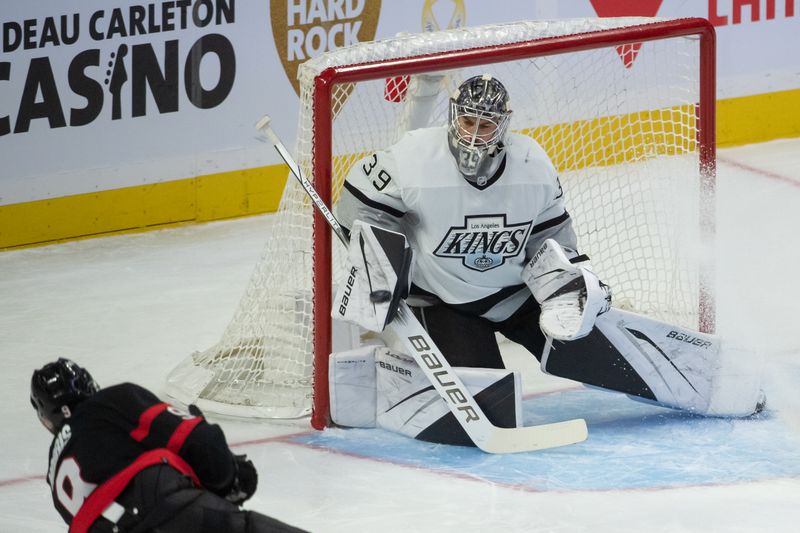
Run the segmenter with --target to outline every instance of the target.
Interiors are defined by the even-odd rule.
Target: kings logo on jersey
[[[465,217],[464,226],[450,228],[447,234],[435,250],[434,255],[445,258],[460,258],[466,268],[482,272],[504,265],[506,259],[519,255],[524,248],[532,227],[532,221],[515,224],[507,224],[505,215],[479,215]]]

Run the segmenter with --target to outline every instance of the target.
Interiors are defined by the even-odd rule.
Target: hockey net
[[[389,146],[410,128],[445,124],[448,98],[457,85],[469,76],[488,72],[503,82],[511,96],[512,130],[535,137],[556,165],[583,252],[588,254],[601,279],[614,288],[614,305],[687,327],[712,331],[714,314],[710,288],[708,249],[713,230],[714,122],[714,32],[704,19],[661,20],[636,18],[522,22],[411,35],[339,49],[308,61],[300,68],[301,98],[295,158],[327,204],[334,206],[345,175],[354,162],[373,151]],[[297,182],[289,178],[266,247],[231,323],[215,347],[191,355],[168,376],[167,392],[177,399],[222,414],[268,418],[301,417],[313,411],[312,426],[325,427],[328,415],[327,362],[332,340],[330,313],[332,283],[344,255]]]

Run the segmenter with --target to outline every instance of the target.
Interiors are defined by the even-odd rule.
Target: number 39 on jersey
[[[371,177],[371,183],[378,191],[382,191],[388,184],[391,180],[391,177],[387,171],[381,168],[374,176],[371,176],[377,164],[377,154],[373,154],[371,159],[362,165],[362,169],[364,173],[368,178]]]

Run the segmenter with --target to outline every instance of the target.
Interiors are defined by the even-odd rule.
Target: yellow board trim
[[[0,249],[43,244],[112,233],[139,231],[179,224],[209,221],[276,211],[289,171],[284,165],[274,165],[86,194],[0,206]],[[717,102],[717,146],[722,147],[761,142],[779,138],[800,136],[800,89],[722,100]],[[597,154],[592,161],[557,160],[553,162],[561,169],[620,162],[601,160],[614,143],[627,142],[605,136],[611,123],[625,118],[613,117],[552,127],[556,135],[551,138],[568,142],[577,135],[604,150],[585,152]],[[642,136],[681,135],[687,125],[684,118],[673,121],[676,129],[648,130],[646,124],[656,122],[644,121],[645,127],[633,130],[631,139]],[[635,152],[623,149],[624,157],[636,157]],[[693,141],[687,140],[686,149],[694,150]],[[528,131],[539,139],[540,132]],[[574,150],[560,153],[576,154]],[[546,147],[552,153],[559,151]]]
[[[717,101],[717,147],[725,147],[762,142],[775,139],[800,136],[800,89],[790,90],[729,99]]]
[[[68,240],[120,232],[138,231],[189,222],[200,222],[258,214],[277,210],[288,172],[286,165],[274,165],[125,188],[23,203],[0,206],[0,248],[6,248],[44,244],[55,241]]]

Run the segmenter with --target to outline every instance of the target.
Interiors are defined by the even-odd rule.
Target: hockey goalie
[[[721,355],[732,351],[718,338],[613,308],[611,290],[590,267],[589,258],[581,253],[555,168],[534,138],[508,131],[512,114],[508,93],[500,80],[485,74],[465,80],[450,99],[448,125],[410,130],[394,145],[366,156],[349,170],[337,208],[337,218],[350,234],[346,277],[339,282],[331,316],[376,333],[376,343],[333,355],[330,360],[331,417],[341,426],[382,427],[419,439],[456,444],[471,444],[440,396],[388,329],[403,298],[494,425],[501,427],[520,426],[520,378],[504,368],[496,333],[528,349],[546,373],[629,395],[636,399],[708,416],[746,417],[763,409],[764,397],[754,376],[724,368]],[[409,89],[423,96],[430,90],[424,77],[417,77]]]

